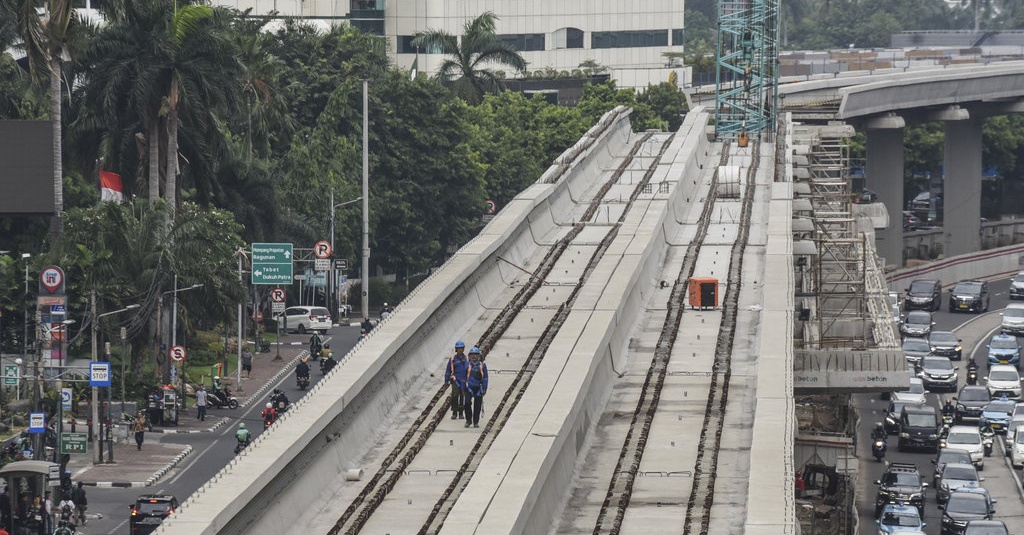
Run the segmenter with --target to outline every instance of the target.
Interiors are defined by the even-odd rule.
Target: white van
[[[1016,303],[1010,302],[1004,311],[999,314],[1002,316],[1002,322],[1001,329],[1004,334],[1024,335],[1024,303]]]

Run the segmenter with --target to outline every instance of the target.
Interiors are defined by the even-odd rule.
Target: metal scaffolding
[[[778,104],[778,61],[779,13],[778,0],[720,0],[718,4],[719,26],[717,45],[716,91],[716,140],[730,140],[763,133],[774,133]]]

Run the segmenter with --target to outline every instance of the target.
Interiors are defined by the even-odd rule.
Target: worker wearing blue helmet
[[[479,427],[479,420],[482,409],[483,399],[488,387],[488,373],[486,365],[482,360],[480,348],[474,347],[469,350],[469,361],[466,373],[466,384],[464,410],[466,420],[465,427]]]
[[[468,365],[468,359],[464,353],[465,349],[465,344],[461,339],[455,343],[455,354],[450,357],[446,367],[445,382],[451,386],[451,399],[452,419],[461,419],[463,415],[466,370]]]

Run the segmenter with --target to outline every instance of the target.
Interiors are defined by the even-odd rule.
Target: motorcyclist
[[[951,399],[946,399],[944,404],[942,408],[942,416],[955,417],[956,413],[956,408]]]
[[[275,407],[279,413],[288,409],[289,401],[284,391],[279,389],[275,389],[271,397],[271,401],[273,402]]]
[[[235,435],[237,443],[235,450],[236,453],[240,451],[243,448],[249,445],[251,437],[250,432],[246,427],[245,423],[241,421]]]
[[[323,346],[323,341],[321,336],[318,331],[314,331],[311,337],[310,342],[309,355],[314,356],[319,355],[321,350]]]
[[[872,440],[886,440],[889,434],[886,432],[882,423],[877,423],[871,434]]]
[[[330,357],[332,357],[333,353],[330,348],[330,344],[324,344],[322,349],[320,351],[319,356],[324,359]]]
[[[337,364],[337,361],[333,357],[333,353],[330,353],[322,363],[321,369],[324,375],[329,374]]]
[[[271,425],[275,422],[278,416],[277,412],[274,408],[273,403],[267,402],[265,409],[261,413],[263,420],[265,429]]]
[[[308,358],[302,358],[296,366],[296,377],[309,377],[310,373],[310,369],[308,363]]]

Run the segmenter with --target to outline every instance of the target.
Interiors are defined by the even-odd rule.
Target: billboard
[[[54,214],[53,175],[54,164],[52,155],[53,135],[50,121],[25,121],[5,120],[0,122],[0,216],[48,216]]]

